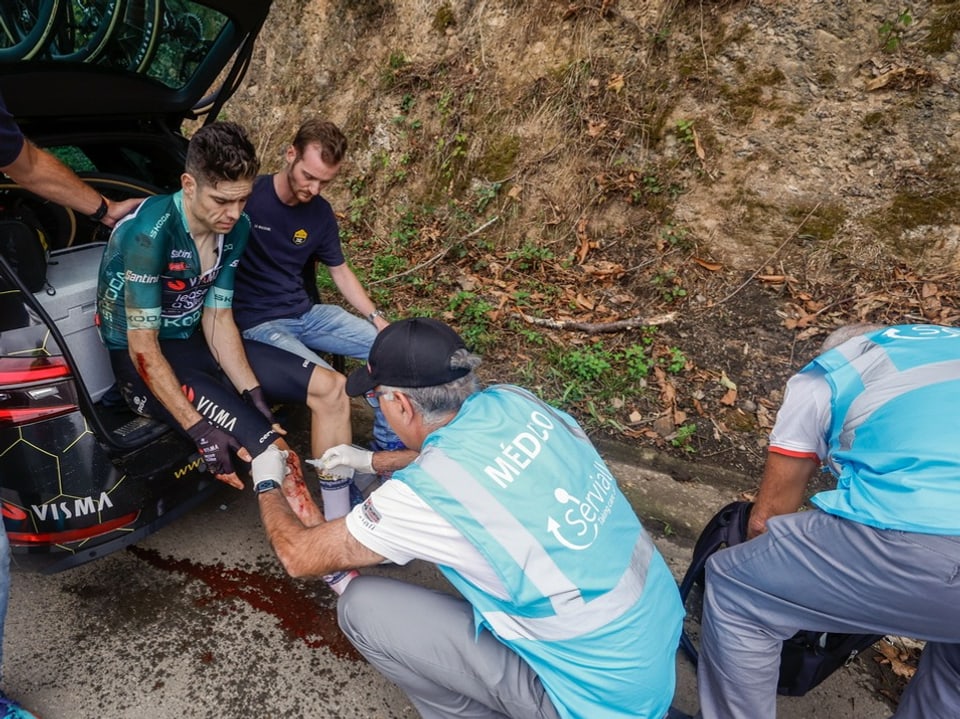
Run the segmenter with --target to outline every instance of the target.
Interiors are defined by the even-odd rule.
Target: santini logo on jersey
[[[151,284],[159,282],[159,276],[155,275],[149,275],[140,273],[136,273],[129,270],[125,271],[125,281],[136,282],[147,284]]]
[[[304,229],[300,229],[295,231],[292,237],[293,244],[299,246],[305,243],[308,238],[308,232]]]

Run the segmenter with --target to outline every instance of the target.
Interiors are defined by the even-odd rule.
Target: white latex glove
[[[284,479],[289,470],[286,462],[288,454],[286,450],[281,450],[275,445],[271,444],[259,455],[252,460],[251,467],[252,484],[254,489],[259,482],[269,479],[275,480],[282,485]]]
[[[320,459],[320,465],[325,469],[330,470],[340,466],[353,468],[357,473],[370,474],[375,473],[372,464],[373,452],[353,445],[341,444],[330,448],[324,452]]]

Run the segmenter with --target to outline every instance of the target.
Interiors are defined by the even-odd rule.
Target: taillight
[[[84,540],[114,531],[133,523],[137,518],[139,512],[131,512],[120,517],[97,524],[87,528],[49,532],[36,533],[7,530],[7,535],[11,544],[18,545],[59,544]]]
[[[18,425],[71,412],[77,409],[77,393],[71,369],[62,356],[50,357],[0,357],[0,426]]]

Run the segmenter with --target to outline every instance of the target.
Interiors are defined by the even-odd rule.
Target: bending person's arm
[[[206,341],[212,354],[238,392],[252,389],[260,384],[255,375],[247,359],[243,346],[242,338],[234,320],[232,309],[228,307],[214,307],[209,305],[204,307],[202,317],[202,326]]]
[[[139,205],[143,198],[135,198],[113,203],[78,177],[72,170],[51,154],[36,146],[27,138],[20,153],[12,163],[0,169],[17,183],[45,199],[71,208],[87,216],[96,214],[104,201],[107,205],[107,212],[99,221],[112,228],[117,221],[129,213]]]
[[[129,354],[138,372],[152,393],[170,413],[178,423],[197,444],[210,471],[220,480],[238,489],[242,489],[244,485],[233,468],[229,458],[230,448],[236,449],[238,456],[245,461],[250,461],[251,457],[247,449],[203,417],[183,394],[180,384],[172,368],[160,350],[157,331],[145,329],[127,331]]]
[[[128,348],[131,360],[138,373],[152,393],[170,413],[181,427],[185,430],[201,420],[202,416],[188,400],[182,392],[180,383],[169,363],[163,355],[158,342],[158,331],[149,329],[137,329],[127,331]]]
[[[321,577],[338,571],[378,565],[385,558],[358,542],[348,530],[344,517],[327,523],[307,492],[299,492],[289,479],[285,479],[282,492],[274,491],[259,494],[260,515],[269,541],[287,573],[294,578]],[[298,506],[296,513],[291,505]]]
[[[365,318],[375,311],[376,307],[361,284],[347,264],[344,263],[340,265],[328,267],[331,278],[344,298]],[[390,324],[383,316],[375,316],[373,322],[378,332]]]
[[[778,412],[775,424],[770,436],[770,446],[761,484],[748,526],[748,539],[766,531],[766,521],[771,517],[797,511],[803,502],[807,484],[820,467],[821,459],[827,456],[826,431],[829,426],[831,409],[829,387],[820,369],[812,368],[793,376],[787,384],[783,402]]]
[[[748,539],[766,532],[766,521],[772,517],[797,511],[803,501],[807,484],[819,467],[819,463],[809,457],[790,456],[772,451],[767,456],[764,474],[754,506],[751,511],[748,528]]]

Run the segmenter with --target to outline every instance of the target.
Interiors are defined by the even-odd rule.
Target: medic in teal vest
[[[499,598],[479,589],[450,567],[439,567],[475,609],[478,632],[483,625],[532,665],[562,717],[592,719],[649,717],[659,719],[665,715],[674,692],[675,655],[683,614],[676,583],[603,461],[574,420],[514,386],[494,386],[467,399],[453,421],[427,436],[418,462],[394,474],[471,541],[497,572],[509,596]]]
[[[828,466],[837,478],[837,489],[817,494],[812,501],[824,511],[873,527],[931,534],[960,535],[960,422],[956,421],[960,400],[960,328],[925,325],[897,325],[851,339],[817,358],[802,371],[823,370],[832,392],[832,422],[828,437]]]

